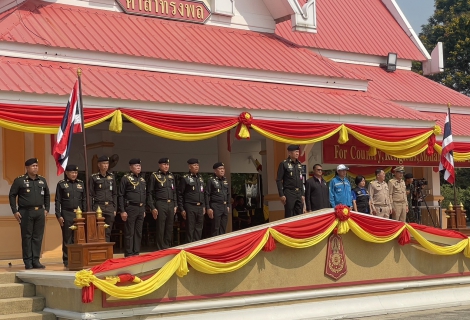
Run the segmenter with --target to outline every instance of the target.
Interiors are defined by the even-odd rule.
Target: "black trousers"
[[[204,219],[204,213],[202,205],[185,204],[184,209],[186,213],[186,239],[187,243],[189,243],[200,240],[202,236],[202,232]]]
[[[111,241],[110,240],[111,233],[115,219],[115,217],[114,213],[116,210],[114,205],[112,204],[104,205],[106,204],[94,204],[92,210],[96,211],[97,207],[99,206],[102,211],[103,215],[105,219],[105,223],[109,225],[109,227],[105,229],[105,234],[107,243]]]
[[[25,266],[31,266],[39,262],[41,251],[42,242],[44,233],[45,223],[45,213],[43,208],[36,210],[21,208],[20,207],[19,211],[22,217],[20,226],[21,230],[22,244],[22,251],[23,259]]]
[[[142,236],[142,231],[144,219],[145,207],[143,206],[136,206],[129,205],[125,209],[128,216],[126,221],[124,222],[125,226],[125,257],[139,255],[140,251]]]
[[[213,218],[211,221],[211,235],[214,236],[225,234],[227,225],[228,217],[227,204],[219,203],[210,203],[210,207],[213,211]]]
[[[158,211],[158,215],[156,223],[157,230],[157,250],[161,250],[169,248],[171,245],[173,233],[174,217],[175,213],[174,212],[175,205],[174,201],[168,202],[165,200],[156,200],[156,208]]]
[[[286,196],[285,213],[285,218],[294,216],[302,214],[303,210],[303,205],[301,192],[300,188],[299,190],[284,189],[284,195]]]
[[[62,243],[63,261],[64,265],[68,264],[68,250],[67,245],[69,244],[73,244],[74,242],[74,231],[69,228],[74,224],[74,218],[76,217],[76,213],[72,211],[64,210],[62,210],[62,217],[64,218],[64,222],[62,228],[61,226],[62,232]]]

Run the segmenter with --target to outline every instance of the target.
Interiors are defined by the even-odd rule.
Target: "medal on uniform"
[[[291,177],[293,174],[291,171],[290,173]]]
[[[69,193],[67,193],[67,197],[70,197]]]
[[[29,188],[29,183],[27,183],[26,186],[27,187]]]
[[[218,190],[217,188],[217,192],[220,192],[219,188]]]
[[[165,182],[161,182],[161,186],[163,187],[164,183]]]
[[[26,190],[29,194],[30,190],[29,189]]]
[[[192,190],[195,190],[194,186],[193,185]]]
[[[100,183],[99,186],[100,190],[102,187],[102,185]]]
[[[110,187],[111,192],[113,189],[111,184]]]

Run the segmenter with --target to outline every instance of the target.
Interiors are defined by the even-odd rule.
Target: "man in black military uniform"
[[[199,164],[198,159],[192,158],[187,161],[189,169],[189,173],[184,175],[181,179],[178,188],[178,207],[179,207],[183,218],[186,219],[186,233],[187,243],[200,240],[202,235],[204,216],[206,212],[204,192],[204,182],[202,177],[199,173]]]
[[[115,177],[113,173],[108,172],[109,164],[109,158],[106,156],[102,156],[98,158],[98,164],[99,172],[91,175],[89,182],[89,192],[92,203],[92,210],[96,211],[99,206],[102,211],[105,222],[109,227],[105,229],[106,241],[110,243],[110,236],[115,218],[117,207],[117,187]],[[87,210],[87,208],[82,208],[83,212]]]
[[[408,204],[407,222],[410,223],[414,223],[418,221],[418,215],[415,209],[417,204],[416,199],[416,194],[413,182],[414,178],[412,173],[408,173],[404,176],[406,188],[406,196]]]
[[[130,168],[130,172],[124,175],[121,180],[119,191],[119,205],[121,217],[125,224],[125,257],[139,255],[141,243],[143,223],[145,215],[146,189],[146,183],[144,178],[140,176],[141,168],[141,160],[134,158],[129,161]]]
[[[147,204],[150,208],[153,216],[157,221],[157,249],[161,250],[169,248],[171,244],[173,232],[174,216],[176,214],[177,204],[176,185],[174,175],[169,170],[169,158],[162,158],[158,161],[159,165],[159,169],[157,172],[153,172],[149,179],[149,184],[147,190]]]
[[[77,208],[83,209],[86,205],[86,200],[84,184],[82,180],[77,179],[78,173],[78,166],[71,164],[67,165],[65,170],[66,178],[57,182],[55,201],[55,213],[61,228],[63,240],[62,244],[63,258],[63,263],[65,267],[68,267],[68,249],[66,245],[73,244],[74,240],[73,236],[73,232],[70,228],[74,223],[74,219],[76,215]]]
[[[218,162],[213,165],[214,175],[207,181],[205,193],[205,201],[206,211],[211,221],[211,235],[214,236],[225,234],[228,219],[228,215],[230,208],[230,191],[228,183],[225,177],[225,170],[223,162]]]
[[[304,212],[304,189],[302,171],[302,165],[298,160],[300,153],[300,147],[297,145],[289,145],[287,149],[288,151],[288,158],[279,164],[278,172],[276,181],[280,199],[285,208],[285,218],[301,214]]]
[[[22,242],[22,252],[25,269],[31,269],[33,268],[42,269],[46,267],[39,262],[41,252],[41,248],[45,224],[45,219],[50,208],[50,193],[45,178],[37,174],[38,170],[38,160],[35,158],[25,161],[26,173],[15,179],[11,187],[9,195],[9,200],[11,209],[16,219],[20,223]]]

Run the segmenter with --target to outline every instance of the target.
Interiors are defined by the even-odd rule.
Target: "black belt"
[[[175,201],[172,199],[157,199],[157,201],[160,201],[169,203]]]
[[[193,203],[186,203],[186,204],[198,206],[201,206],[203,204],[200,202],[195,202]]]
[[[45,207],[43,206],[26,206],[28,207],[24,206],[20,206],[19,209],[33,210],[37,211],[36,210],[42,209]]]
[[[284,188],[284,190],[299,191],[300,191],[301,188]]]
[[[107,202],[109,201],[103,202],[96,202],[95,200],[94,204],[103,205],[110,205],[114,203],[111,202]]]
[[[227,204],[227,201],[212,201],[209,203],[214,204],[225,204],[223,205]]]
[[[61,208],[62,210],[76,212],[77,210],[77,208]]]
[[[145,204],[144,203],[130,202],[128,202],[128,205],[132,206],[136,206],[141,207]]]

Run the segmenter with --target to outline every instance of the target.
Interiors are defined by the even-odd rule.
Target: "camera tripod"
[[[424,200],[424,196],[422,190],[422,188],[418,188],[417,190],[416,188],[416,199],[414,199],[413,194],[411,196],[412,201],[410,202],[413,204],[414,200],[416,200],[416,205],[412,206],[412,216],[406,219],[410,222],[415,222],[419,224],[422,224],[421,217],[421,212],[419,204],[422,202],[424,202],[428,215],[432,223],[433,227],[437,228],[429,208],[427,204]]]

